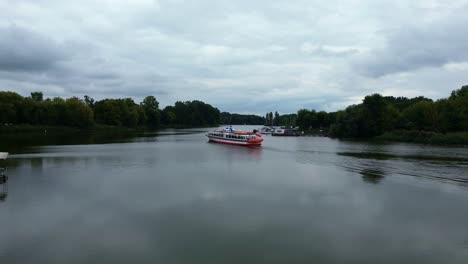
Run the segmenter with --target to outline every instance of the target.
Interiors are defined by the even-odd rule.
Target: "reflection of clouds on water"
[[[421,188],[421,184],[411,184],[412,177],[400,177],[401,182],[393,180],[399,171],[418,175],[433,171],[434,167],[425,168],[421,163],[395,159],[368,159],[336,155],[343,146],[349,151],[356,151],[358,144],[352,145],[323,138],[267,138],[263,148],[249,148],[207,143],[203,134],[178,135],[180,140],[171,140],[172,135],[168,135],[155,142],[77,146],[42,147],[38,153],[14,156],[17,164],[12,170],[9,183],[12,192],[0,213],[0,240],[0,255],[9,263],[83,263],[87,262],[126,263],[137,260],[142,263],[312,263],[376,263],[464,263],[466,256],[459,247],[468,237],[460,231],[466,226],[466,190],[454,185],[430,181],[430,188]],[[438,164],[439,171],[445,170],[450,176],[461,170]],[[384,183],[377,185],[365,184],[362,180],[373,183]],[[366,146],[366,151],[371,153],[372,147]]]

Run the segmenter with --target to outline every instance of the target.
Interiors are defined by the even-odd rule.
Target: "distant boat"
[[[8,152],[0,152],[0,159],[4,159],[3,160],[7,159],[7,158],[9,154]]]
[[[275,128],[273,127],[267,126],[263,126],[265,127],[260,128],[260,131],[258,131],[262,134],[272,134],[272,132],[273,132]]]
[[[292,128],[278,127],[272,132],[272,136],[300,136],[300,134],[297,128]]]
[[[210,142],[226,144],[234,145],[247,146],[261,146],[263,139],[260,134],[252,132],[236,131],[231,126],[221,130],[216,130],[212,132],[207,133],[206,136],[208,137]]]

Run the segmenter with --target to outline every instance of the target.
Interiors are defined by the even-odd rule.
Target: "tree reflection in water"
[[[366,182],[374,184],[377,184],[381,182],[384,178],[385,173],[382,171],[378,169],[372,168],[374,169],[364,169],[360,171],[361,176],[362,174],[362,179]]]
[[[6,175],[2,175],[1,177],[0,175],[0,202],[4,202],[6,200],[8,193],[8,185],[7,180],[8,182],[8,177]]]

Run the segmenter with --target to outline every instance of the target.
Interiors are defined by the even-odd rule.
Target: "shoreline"
[[[342,140],[354,140],[370,142],[388,142],[411,143],[438,146],[468,147],[468,132],[456,132],[442,133],[426,131],[410,130],[394,130],[375,137],[365,138],[346,138],[332,137],[324,131],[315,130],[305,131],[301,136],[327,137]],[[56,126],[13,125],[9,126],[0,126],[0,137],[7,136],[24,136],[29,134],[37,136],[41,134],[46,135],[63,135],[81,133],[128,133],[148,131],[157,131],[163,129],[175,129],[196,128],[187,126],[165,126],[158,128],[143,127],[131,128],[119,126],[98,125],[88,128],[81,128],[61,126]],[[203,129],[208,127],[199,127]]]

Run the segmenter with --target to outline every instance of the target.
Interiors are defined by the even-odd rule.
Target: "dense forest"
[[[468,132],[468,86],[463,86],[460,89],[453,91],[449,97],[435,101],[424,97],[409,98],[403,97],[383,96],[379,94],[373,94],[365,97],[362,103],[357,105],[352,105],[343,110],[329,113],[312,110],[302,109],[298,111],[296,123],[303,131],[311,131],[319,129],[326,132],[333,137],[345,138],[373,137],[392,132],[401,135],[405,131],[412,131],[415,136],[421,136],[428,133]]]
[[[159,103],[154,96],[147,96],[139,105],[130,98],[118,99],[107,99],[96,101],[88,96],[81,99],[75,97],[64,99],[57,97],[44,99],[42,92],[33,92],[30,97],[25,97],[13,92],[0,92],[0,124],[14,125],[23,124],[33,125],[64,126],[83,128],[90,128],[96,124],[134,128],[139,127],[150,127],[157,128],[162,126],[169,127],[190,127],[215,126],[220,123],[220,113],[218,109],[208,104],[198,101],[176,102],[174,106],[168,106],[161,110],[159,108]]]

